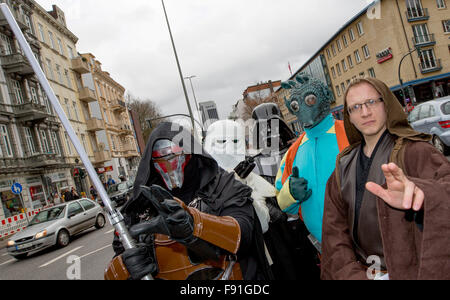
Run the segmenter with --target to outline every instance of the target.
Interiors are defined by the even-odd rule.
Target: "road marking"
[[[54,259],[38,267],[41,268],[47,266],[64,257],[84,247],[85,246],[82,246],[78,247],[70,251],[65,253]]]
[[[12,259],[10,260],[5,262],[1,264],[0,265],[1,266],[5,265],[12,262],[16,261],[16,259]]]
[[[112,247],[112,245],[109,245],[105,246],[101,248],[86,254],[80,257],[80,259],[88,256],[95,253],[103,250],[109,247]]]
[[[5,253],[1,255],[2,257],[5,256],[9,255],[9,253]]]
[[[115,231],[115,229],[113,229],[105,233],[106,234],[104,235],[109,234]]]

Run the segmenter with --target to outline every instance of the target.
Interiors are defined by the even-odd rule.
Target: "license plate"
[[[27,244],[17,245],[16,246],[16,250],[19,250],[31,247],[32,245],[32,243],[25,243]]]

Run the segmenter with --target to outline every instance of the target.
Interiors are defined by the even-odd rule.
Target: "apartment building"
[[[124,101],[125,88],[115,81],[108,72],[102,70],[102,64],[90,53],[86,53],[81,55],[83,59],[89,66],[90,72],[82,75],[82,80],[85,88],[94,91],[97,100],[89,104],[88,129],[91,133],[91,138],[98,141],[97,145],[94,144],[94,151],[97,153],[95,161],[98,163],[103,163],[103,167],[98,166],[97,170],[101,178],[106,180],[110,177],[118,182],[120,176],[130,177],[134,177],[138,166],[140,156],[138,152],[137,142],[134,133],[128,109]],[[87,114],[88,110],[83,111]]]
[[[0,210],[0,219],[45,206],[52,203],[59,203],[61,191],[74,185],[71,163],[65,159],[64,142],[61,125],[51,106],[28,61],[24,56],[20,47],[3,15],[0,15],[0,22],[0,127],[0,190],[2,206]],[[34,1],[22,0],[24,1],[2,1],[8,4],[31,47],[34,54],[43,66],[41,54],[42,47],[37,35],[37,31],[33,22],[36,6]],[[12,194],[11,187],[13,183],[20,183],[23,188],[21,195]]]
[[[335,100],[332,106],[332,112],[338,118],[342,118],[343,104],[343,96],[345,91],[352,79],[369,76],[379,78],[388,84],[403,106],[408,102],[419,103],[450,94],[450,47],[449,43],[450,33],[450,10],[448,0],[381,0],[368,6],[345,24],[289,79],[293,79],[300,72],[310,72],[314,62],[321,61],[325,81],[333,92]],[[284,105],[283,101],[279,98],[280,105]]]

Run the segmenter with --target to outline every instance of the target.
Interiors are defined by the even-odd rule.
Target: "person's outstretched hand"
[[[383,200],[392,207],[403,210],[408,210],[412,209],[418,211],[422,209],[425,197],[424,192],[405,176],[403,170],[393,163],[391,163],[382,165],[382,170],[385,176],[387,185],[387,189],[382,188],[380,185],[369,181],[366,185],[366,189]]]

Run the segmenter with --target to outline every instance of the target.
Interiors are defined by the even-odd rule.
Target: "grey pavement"
[[[7,240],[9,239],[0,239],[0,250],[6,248],[7,244]]]

